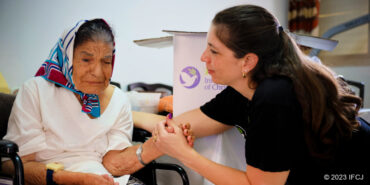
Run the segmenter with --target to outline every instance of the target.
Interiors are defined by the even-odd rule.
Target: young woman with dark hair
[[[156,141],[156,146],[164,153],[177,159],[215,184],[279,184],[331,184],[336,183],[340,180],[338,174],[346,175],[346,184],[351,184],[353,179],[349,179],[349,174],[353,173],[365,176],[363,180],[355,183],[365,183],[369,178],[369,152],[365,152],[363,148],[370,146],[370,131],[368,123],[356,116],[361,104],[360,98],[348,93],[343,88],[338,82],[333,72],[323,65],[312,62],[300,51],[296,44],[281,26],[276,18],[264,8],[252,5],[240,5],[223,10],[215,16],[207,36],[207,47],[201,57],[215,83],[229,86],[210,101],[199,108],[182,114],[171,120],[163,121],[157,124],[141,124],[139,120],[135,122],[138,126],[148,130],[152,130]],[[197,153],[193,148],[189,147],[180,130],[176,124],[189,122],[195,135],[199,137],[219,133],[235,126],[244,131],[245,141],[245,155],[247,163],[245,171],[236,170],[209,160]],[[164,129],[169,125],[175,128],[175,133],[169,133]]]

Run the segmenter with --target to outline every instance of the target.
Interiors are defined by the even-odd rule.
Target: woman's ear
[[[257,64],[259,59],[257,55],[253,53],[248,53],[243,57],[244,61],[243,59],[243,64],[242,69],[243,67],[243,73],[247,73],[252,70],[254,69]]]

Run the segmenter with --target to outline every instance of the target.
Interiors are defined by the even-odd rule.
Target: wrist
[[[70,178],[67,171],[62,170],[60,171],[54,172],[53,177],[53,181],[58,184],[67,184],[67,181],[65,180],[69,179],[70,179]]]
[[[50,163],[46,164],[46,184],[49,185],[57,185],[57,183],[55,181],[55,177],[54,177],[57,172],[62,170],[64,169],[64,165],[61,163],[55,162]]]
[[[61,184],[59,185],[66,184],[80,184],[81,181],[85,178],[84,175],[85,175],[84,173],[74,172],[66,171],[62,170],[60,171],[54,172],[53,179],[56,184]]]
[[[182,163],[186,166],[191,165],[191,164],[194,160],[195,158],[200,157],[196,155],[200,155],[192,148],[191,148],[189,149],[182,150],[181,154],[179,156],[175,157]]]
[[[156,149],[158,148],[154,145],[153,138],[151,138],[142,144],[142,148],[143,150],[141,156],[142,159],[144,163],[149,163],[153,160],[154,160],[159,157],[163,155],[163,154],[160,150]]]
[[[142,145],[142,144],[137,145],[139,146],[136,151],[136,154],[139,161],[143,166],[146,166],[148,163],[143,162],[142,157],[141,156],[143,152]]]

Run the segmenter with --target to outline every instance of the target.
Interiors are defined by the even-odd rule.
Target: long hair
[[[284,30],[279,29],[280,25],[275,17],[262,7],[251,5],[240,5],[223,10],[216,15],[212,22],[216,29],[216,35],[227,47],[233,51],[236,58],[241,58],[248,53],[254,53],[258,56],[259,60],[256,66],[250,73],[251,80],[249,86],[256,87],[266,78],[274,76],[285,76],[291,79],[293,83],[296,96],[301,106],[303,115],[305,139],[310,152],[313,156],[321,158],[327,158],[333,156],[337,147],[343,142],[351,138],[353,132],[358,126],[356,119],[357,112],[361,104],[361,98],[348,93],[343,88],[338,82],[331,70],[325,66],[312,61],[302,53],[298,46]]]

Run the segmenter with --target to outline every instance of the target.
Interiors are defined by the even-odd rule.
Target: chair
[[[363,82],[360,82],[346,79],[341,75],[339,75],[338,78],[339,78],[348,84],[350,89],[354,95],[355,94],[356,94],[354,89],[353,91],[353,87],[357,88],[358,90],[358,95],[362,100],[362,108],[364,105],[364,94],[365,86]]]
[[[6,94],[0,93],[0,146],[0,159],[3,157],[7,157],[11,159],[13,163],[15,171],[14,177],[12,178],[7,176],[5,176],[0,173],[1,176],[4,176],[3,181],[10,182],[13,180],[13,184],[18,185],[16,184],[22,185],[26,184],[24,182],[23,164],[20,157],[19,157],[17,153],[18,151],[18,147],[14,142],[6,140],[2,140],[2,139],[5,135],[7,130],[8,121],[9,115],[10,117],[11,108],[15,99],[15,96]],[[0,172],[2,168],[1,164],[1,160],[0,162]]]
[[[131,91],[148,92],[158,92],[162,93],[161,97],[162,97],[174,94],[173,93],[173,87],[171,86],[159,83],[149,84],[141,82],[136,82],[138,83],[132,83],[127,85],[127,91]]]
[[[351,86],[358,88],[359,92],[359,98],[360,96],[363,102],[362,105],[363,108],[364,104],[364,94],[365,86],[363,82],[359,82],[350,80],[346,80],[346,79],[344,80]]]
[[[141,180],[146,185],[157,185],[156,172],[156,170],[171,170],[177,172],[180,176],[182,180],[183,185],[189,185],[189,182],[186,171],[180,166],[176,164],[164,163],[158,163],[154,161],[153,161],[146,166],[133,174],[131,175]]]
[[[132,83],[127,85],[127,91],[131,91],[146,92],[157,92],[161,93],[161,97],[159,98],[162,98],[166,96],[169,96],[173,94],[173,87],[171,86],[159,83],[149,84],[141,82],[135,82],[137,83]],[[169,112],[164,111],[157,113],[160,115],[167,115]]]
[[[23,165],[21,159],[17,154],[18,150],[18,146],[14,142],[6,140],[2,140],[7,131],[8,119],[10,115],[11,109],[16,96],[0,93],[0,159],[3,157],[9,157],[13,162],[15,169],[15,173],[13,177],[4,176],[4,175],[0,173],[0,183],[1,185],[2,180],[13,181],[13,185],[24,185],[24,180]],[[189,185],[189,181],[186,172],[181,166],[174,164],[160,163],[152,162],[132,175],[142,181],[147,185],[156,185],[156,170],[172,170],[178,172],[182,180],[184,185]],[[145,142],[146,138],[152,136],[149,132],[140,129],[134,128],[133,141]],[[0,171],[1,173],[1,161],[0,163]]]
[[[148,185],[156,185],[156,170],[169,170],[176,171],[180,176],[184,185],[188,185],[189,183],[187,175],[184,169],[180,166],[175,164],[163,163],[157,163],[153,161],[144,168],[131,175],[138,178]],[[174,94],[173,93],[173,89],[171,86],[159,83],[149,84],[141,82],[133,83],[127,85],[127,91],[150,92],[160,92],[162,97]],[[133,135],[133,141],[144,142],[150,137],[152,136],[151,133],[139,128],[135,128]],[[157,114],[166,115],[169,112],[161,112]]]

